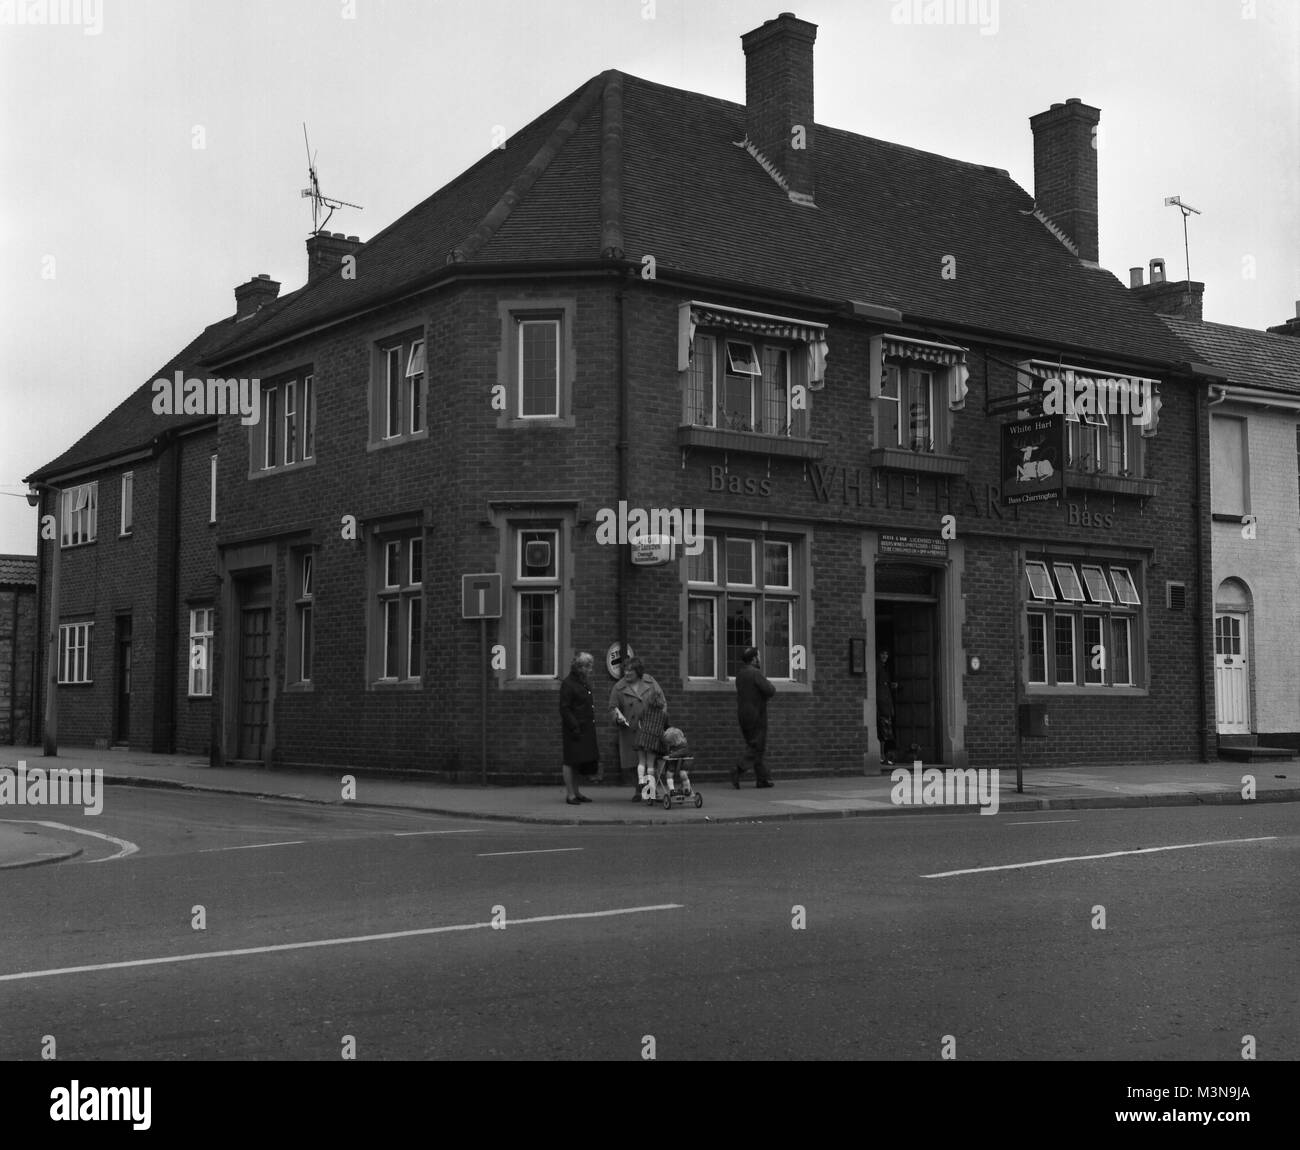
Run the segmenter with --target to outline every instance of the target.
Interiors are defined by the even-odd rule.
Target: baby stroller
[[[694,763],[694,757],[689,748],[684,733],[675,726],[663,731],[664,755],[658,759],[655,784],[665,810],[671,810],[675,801],[679,806],[691,800],[697,809],[703,806],[703,796],[692,787],[689,775]]]

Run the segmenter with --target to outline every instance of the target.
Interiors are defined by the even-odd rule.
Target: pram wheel
[[[665,810],[671,810],[672,806],[672,796],[671,792],[666,792],[663,797],[663,806]]]
[[[698,808],[702,807],[703,801],[701,793],[696,792],[694,796],[694,806]]]

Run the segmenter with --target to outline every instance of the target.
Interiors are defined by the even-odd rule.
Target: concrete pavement
[[[64,747],[56,759],[44,759],[39,747],[0,749],[0,769],[25,761],[29,773],[37,768],[102,769],[107,786],[148,786],[200,790],[320,803],[402,808],[468,818],[556,824],[646,824],[751,821],[977,811],[978,805],[900,804],[892,800],[896,787],[889,775],[776,778],[774,788],[757,791],[750,780],[734,791],[728,783],[709,780],[698,785],[702,807],[674,804],[673,810],[632,800],[630,783],[583,784],[592,802],[579,806],[565,805],[562,786],[486,786],[371,776],[347,771],[270,770],[245,767],[213,768],[196,756]],[[1300,765],[1293,759],[1256,763],[1148,762],[1025,770],[1023,793],[1016,793],[1015,767],[999,769],[998,813],[1071,809],[1300,801]],[[38,825],[38,821],[59,821],[70,808],[21,806],[0,804],[0,868],[64,860],[81,852],[56,830]],[[343,776],[355,774],[355,795],[344,798]],[[1243,798],[1247,775],[1253,779],[1254,799]],[[991,790],[976,801],[991,808]],[[924,798],[924,791],[907,789],[907,797]],[[103,802],[114,801],[110,788]]]

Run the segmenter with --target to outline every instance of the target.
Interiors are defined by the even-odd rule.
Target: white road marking
[[[496,852],[480,853],[475,857],[499,857],[511,855],[517,855],[543,853],[559,853],[573,851],[581,851],[586,848],[555,848]]]
[[[78,974],[186,962],[208,959],[245,956],[368,942],[397,940],[444,933],[459,932],[493,928],[493,923],[488,921],[357,936],[187,954],[5,974],[0,975],[0,982],[26,980],[70,974]],[[521,925],[600,918],[684,908],[684,904],[659,904],[599,911],[537,916],[504,921],[507,928]]]
[[[1222,840],[1111,852],[1082,856],[1074,856],[1018,863],[958,870],[921,875],[922,878],[937,878],[1043,866],[1078,861],[1083,861],[1210,846],[1239,844],[1274,840],[1278,836],[1263,836],[1231,840]]]
[[[1076,819],[1055,819],[1051,820],[1031,820],[1011,822],[1007,822],[1001,825],[1007,826],[1030,825],[1043,825],[1057,823],[1075,823],[1081,821]]]
[[[50,821],[6,819],[0,821],[20,823],[27,823],[94,837],[110,842],[121,848],[118,853],[101,859],[87,860],[92,863],[110,861],[126,857],[139,851],[139,846],[129,841],[99,832]]]
[[[468,828],[464,829],[442,830],[431,830],[404,832],[389,832],[396,837],[403,837],[427,835],[457,834],[462,833],[482,833],[478,828]]]
[[[204,848],[196,853],[213,853],[217,852],[250,849],[257,849],[289,845],[302,845],[307,840],[294,840],[279,842],[241,845],[218,848]]]

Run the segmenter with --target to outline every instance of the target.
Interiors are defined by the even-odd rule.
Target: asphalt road
[[[116,788],[101,817],[64,819],[139,848],[90,837],[77,861],[0,873],[0,1059],[39,1059],[44,1036],[54,1035],[59,1060],[340,1059],[351,1036],[358,1059],[641,1059],[804,1059],[939,1060],[946,1041],[959,1059],[1240,1060],[1243,1036],[1253,1035],[1261,1061],[1300,1057],[1297,944],[1300,807],[1289,805],[1054,812],[991,817],[943,815],[716,825],[624,827],[527,826],[216,795]]]

